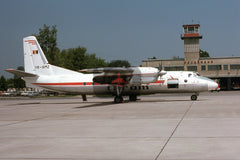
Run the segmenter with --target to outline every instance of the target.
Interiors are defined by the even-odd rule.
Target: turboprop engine
[[[168,72],[161,70],[163,71],[159,71],[157,68],[149,67],[133,67],[132,69],[134,70],[132,74],[132,77],[129,83],[132,84],[144,84],[153,83],[157,81],[159,77],[160,75],[160,77],[166,74]]]

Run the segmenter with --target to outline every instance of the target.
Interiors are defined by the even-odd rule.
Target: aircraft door
[[[187,91],[188,90],[194,91],[195,89],[195,84],[196,82],[193,74],[191,73],[189,73],[187,77],[184,81],[184,87]]]

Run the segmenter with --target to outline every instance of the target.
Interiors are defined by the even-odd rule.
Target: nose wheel
[[[197,95],[192,95],[191,98],[192,101],[196,101],[197,99]]]

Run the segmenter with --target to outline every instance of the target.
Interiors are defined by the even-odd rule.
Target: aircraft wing
[[[90,69],[86,69],[80,70],[80,72],[91,73],[103,73],[95,76],[94,75],[93,82],[103,84],[112,84],[121,85],[128,84],[131,79],[133,75],[131,74],[135,71],[131,68],[127,68],[115,67],[108,67],[104,68],[100,68]]]
[[[38,76],[36,74],[28,73],[23,71],[11,69],[7,69],[4,71],[6,71],[20,77],[33,77]]]

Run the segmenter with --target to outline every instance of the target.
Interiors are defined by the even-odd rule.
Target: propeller
[[[164,75],[167,74],[167,71],[166,71],[162,69],[163,67],[162,68],[162,63],[158,65],[160,66],[158,67],[159,71],[158,76],[159,74],[160,78]]]

